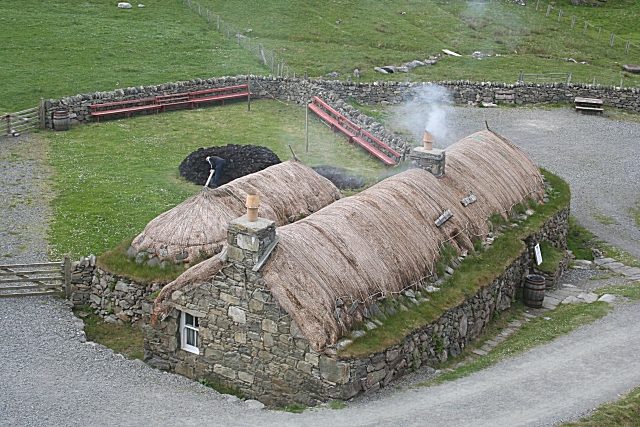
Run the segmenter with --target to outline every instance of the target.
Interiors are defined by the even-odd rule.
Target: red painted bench
[[[155,104],[155,98],[140,98],[142,99],[137,99],[121,101],[117,101],[99,104],[90,105],[90,115],[98,121],[100,117],[118,115],[124,114],[127,117],[135,112],[146,111],[158,111],[162,106]]]
[[[226,100],[246,98],[250,97],[249,84],[238,85],[220,88],[207,89],[189,92],[160,95],[150,98],[145,98],[111,102],[99,104],[94,104],[90,106],[90,115],[99,121],[100,117],[120,115],[127,117],[136,112],[145,111],[163,112],[168,110],[186,107],[192,108],[201,104],[211,102],[223,102]]]
[[[208,89],[189,92],[189,99],[195,104],[219,101],[224,102],[225,100],[234,99],[246,98],[250,96],[250,93],[248,84],[244,84],[242,85],[238,85],[221,88]]]
[[[358,126],[317,96],[314,96],[308,108],[329,125],[332,129],[340,132],[347,136],[350,142],[356,143],[364,149],[387,165],[392,166],[397,164],[400,160],[401,154],[372,134]]]
[[[167,107],[178,106],[176,107],[188,106],[192,109],[194,104],[190,99],[189,95],[185,93],[175,93],[177,94],[161,95],[155,97],[155,103],[160,106],[161,111],[166,111]]]

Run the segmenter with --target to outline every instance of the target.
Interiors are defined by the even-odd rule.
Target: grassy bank
[[[503,342],[497,345],[489,354],[476,359],[470,363],[452,371],[444,373],[433,380],[419,385],[432,385],[464,377],[493,365],[500,361],[524,352],[532,348],[549,342],[558,337],[566,334],[585,324],[590,323],[606,315],[610,308],[609,304],[601,302],[591,304],[571,305],[563,305],[543,317],[539,317],[526,323],[513,335]]]
[[[232,143],[261,145],[270,148],[284,161],[291,157],[288,145],[292,147],[300,159],[310,165],[328,164],[343,167],[372,181],[387,170],[362,150],[349,144],[315,119],[310,119],[309,153],[305,151],[304,121],[305,113],[303,108],[274,101],[262,100],[253,103],[250,113],[245,104],[237,103],[221,107],[137,117],[77,127],[67,132],[43,134],[50,142],[50,162],[54,171],[53,188],[56,196],[52,204],[53,214],[49,234],[53,256],[69,253],[76,257],[90,253],[101,254],[140,232],[151,219],[196,193],[200,188],[178,177],[178,165],[190,153],[198,148]]]
[[[577,422],[562,424],[565,427],[594,427],[611,426],[636,427],[640,425],[640,388],[636,388],[618,401],[600,406],[593,414]]]
[[[143,359],[143,334],[142,330],[129,324],[121,325],[106,323],[101,318],[94,314],[90,307],[86,306],[81,306],[74,309],[75,314],[80,317],[84,321],[87,340],[101,344],[131,359]]]
[[[640,38],[640,32],[635,24],[640,5],[630,1],[608,3],[598,8],[572,8],[567,1],[557,5],[565,9],[565,15],[558,21],[556,10],[551,17],[545,17],[546,3],[542,2],[542,10],[535,11],[535,4],[524,7],[508,2],[444,2],[435,0],[383,2],[345,0],[324,4],[306,0],[257,1],[260,15],[247,14],[242,3],[219,0],[199,0],[202,4],[220,14],[223,18],[281,55],[299,72],[319,76],[336,71],[344,78],[356,68],[361,70],[363,79],[425,80],[456,79],[485,80],[514,82],[521,69],[528,73],[572,72],[574,81],[591,82],[595,76],[599,83],[619,84],[622,73],[619,63],[640,55],[640,51],[625,56],[621,38],[634,41]],[[384,75],[373,71],[375,66],[397,65],[440,52],[445,48],[461,53],[463,57],[446,57],[435,66],[414,68],[411,73]],[[617,32],[618,40],[613,49],[609,47],[609,33],[592,30],[582,35],[583,18]],[[624,76],[628,84],[638,84],[640,77],[629,74]],[[479,60],[470,56],[476,50],[493,56]],[[581,18],[576,29],[571,29],[571,16],[576,15]],[[572,63],[566,58],[571,58],[587,64]]]
[[[493,244],[484,251],[467,257],[440,289],[440,291],[430,294],[430,302],[414,306],[407,311],[400,311],[388,317],[381,326],[368,332],[365,336],[357,339],[340,353],[346,357],[361,357],[384,349],[399,343],[410,333],[436,320],[447,310],[457,306],[497,278],[511,264],[520,256],[525,249],[523,239],[537,230],[554,214],[569,205],[570,193],[568,185],[558,177],[545,171],[545,177],[555,189],[548,203],[536,206],[534,214],[516,228],[508,228],[496,238]]]

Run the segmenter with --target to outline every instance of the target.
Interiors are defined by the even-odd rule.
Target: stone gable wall
[[[446,311],[438,320],[409,335],[399,344],[363,358],[344,358],[333,348],[321,353],[312,350],[296,326],[263,286],[261,276],[250,269],[255,255],[249,251],[237,249],[231,260],[215,278],[189,292],[176,291],[172,296],[173,308],[167,318],[146,327],[145,358],[152,366],[178,373],[197,380],[203,379],[235,388],[244,394],[270,405],[284,405],[293,401],[311,405],[331,399],[345,399],[386,386],[391,381],[423,365],[433,365],[461,353],[467,344],[480,335],[495,313],[509,308],[531,265],[532,249],[538,238],[550,239],[561,246],[566,245],[568,209],[559,212],[547,221],[540,231],[527,240],[527,247],[500,277],[458,306]],[[179,309],[200,317],[200,356],[179,349]],[[230,243],[236,239],[230,236]]]

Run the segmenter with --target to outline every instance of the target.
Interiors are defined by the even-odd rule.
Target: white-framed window
[[[186,351],[197,354],[199,354],[198,341],[198,334],[199,330],[198,317],[192,315],[183,311],[180,318],[180,326],[181,348]]]

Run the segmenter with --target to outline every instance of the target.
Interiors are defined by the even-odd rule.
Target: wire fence
[[[535,12],[544,13],[546,18],[557,20],[558,23],[566,26],[575,33],[576,37],[590,37],[594,38],[601,43],[605,43],[611,53],[620,55],[624,57],[630,57],[634,55],[640,55],[640,45],[636,44],[617,35],[612,31],[592,23],[585,19],[565,13],[565,10],[545,0],[535,0]],[[528,3],[533,6],[533,0]]]
[[[295,77],[296,73],[286,62],[283,57],[272,50],[266,48],[260,43],[245,34],[245,31],[223,20],[220,16],[201,4],[192,0],[181,0],[184,5],[207,21],[208,25],[216,29],[225,39],[233,41],[246,50],[250,52],[265,66],[269,69],[272,75],[279,77]]]

